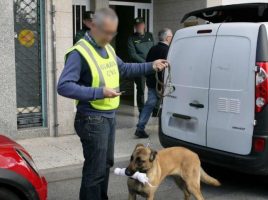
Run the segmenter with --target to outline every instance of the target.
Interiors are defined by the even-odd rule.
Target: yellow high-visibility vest
[[[108,56],[107,58],[103,58],[95,49],[91,44],[84,39],[80,39],[66,54],[65,59],[67,58],[68,54],[74,50],[77,50],[84,58],[87,62],[89,66],[91,72],[92,78],[92,82],[91,87],[96,88],[105,87],[114,89],[119,91],[119,73],[116,56],[115,52],[112,46],[108,44],[105,46]],[[120,97],[113,98],[106,98],[98,100],[90,101],[91,106],[96,109],[105,111],[106,110],[113,110],[118,108],[120,101]],[[76,104],[78,104],[79,100],[76,100]]]

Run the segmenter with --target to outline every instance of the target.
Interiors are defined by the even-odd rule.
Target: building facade
[[[22,138],[49,136],[58,136],[74,134],[73,121],[75,113],[75,107],[73,101],[57,95],[56,90],[57,82],[64,65],[64,56],[67,49],[73,45],[73,38],[77,30],[82,29],[82,14],[87,10],[95,10],[102,7],[110,7],[116,10],[120,21],[117,38],[112,42],[119,56],[127,60],[126,49],[126,43],[128,35],[133,31],[132,21],[135,16],[143,17],[147,25],[147,30],[156,34],[160,28],[169,27],[175,31],[183,26],[180,21],[184,14],[193,10],[203,8],[210,6],[220,5],[238,2],[237,0],[133,0],[126,1],[122,0],[14,0],[11,1],[0,0],[0,17],[1,31],[0,48],[1,52],[0,61],[0,133],[10,136],[15,139]],[[129,91],[134,90],[133,84],[127,87]],[[135,101],[132,94],[132,101]]]

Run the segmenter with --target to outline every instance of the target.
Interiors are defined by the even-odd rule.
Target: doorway
[[[153,32],[153,10],[152,3],[138,3],[134,2],[114,1],[109,1],[110,7],[115,10],[118,16],[119,20],[118,33],[112,43],[115,49],[117,54],[124,62],[128,62],[129,60],[127,48],[128,38],[134,31],[134,18],[138,17],[142,17],[144,19],[146,26],[146,31]],[[127,105],[136,106],[136,91],[134,81],[129,79],[121,79],[120,86],[120,90],[125,92],[121,98],[122,103]]]
[[[128,38],[133,32],[133,21],[135,14],[134,15],[135,10],[134,6],[112,5],[111,8],[113,8],[116,12],[119,18],[119,20],[118,33],[113,42],[113,46],[115,47],[117,55],[125,62],[128,62],[129,60],[127,48]],[[120,90],[126,92],[122,95],[121,99],[122,103],[128,105],[134,105],[134,84],[133,80],[129,79],[121,79],[120,86]]]
[[[90,9],[89,0],[73,0],[72,5],[73,3],[72,7],[73,23],[73,39],[74,41],[77,32],[83,28],[83,17],[84,13]]]

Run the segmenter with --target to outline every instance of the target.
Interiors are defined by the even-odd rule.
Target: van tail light
[[[259,153],[264,151],[265,149],[265,139],[263,138],[254,138],[253,143],[254,152],[258,152]]]
[[[256,92],[255,90],[256,96],[256,111],[257,113],[262,111],[265,106],[267,105],[268,101],[268,62],[257,62],[256,66],[257,64],[258,69],[256,73]]]

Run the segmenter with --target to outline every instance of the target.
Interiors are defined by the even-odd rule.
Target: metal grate
[[[72,6],[73,22],[73,38],[74,40],[76,35],[77,33],[77,32],[83,28],[83,19],[82,19],[84,14],[86,11],[86,5],[74,5]],[[74,42],[75,44],[75,41]]]
[[[220,98],[218,100],[218,111],[223,112],[234,113],[239,114],[241,109],[241,103],[239,99]]]
[[[14,20],[15,42],[15,51],[16,73],[16,82],[17,102],[18,128],[41,126],[42,124],[42,89],[41,82],[42,84],[41,75],[42,71],[41,66],[40,23],[40,0],[14,0]]]

